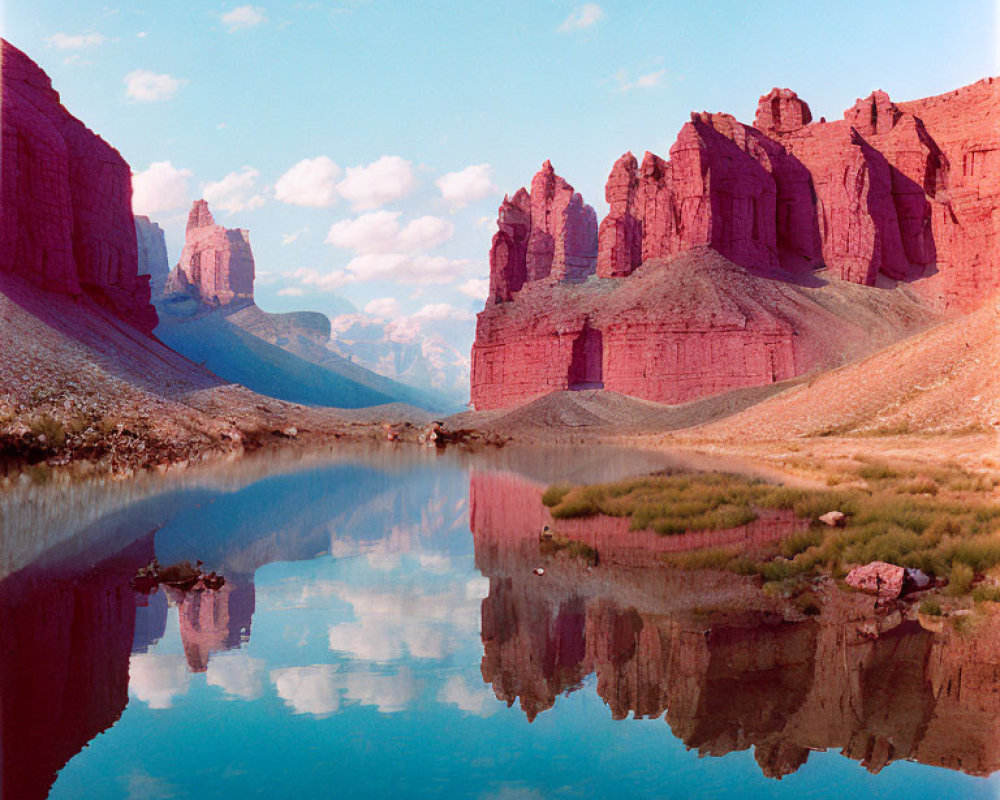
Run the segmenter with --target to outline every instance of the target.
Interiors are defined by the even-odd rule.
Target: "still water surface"
[[[27,798],[436,797],[463,798],[754,797],[996,797],[999,787],[988,775],[1000,767],[1000,647],[995,640],[962,645],[905,622],[873,641],[859,639],[835,610],[816,619],[788,621],[769,611],[741,578],[671,575],[658,565],[654,541],[609,528],[583,531],[602,553],[599,566],[539,555],[537,532],[547,518],[539,492],[556,480],[613,478],[662,466],[649,455],[558,453],[506,457],[503,463],[448,457],[370,457],[284,469],[220,487],[193,486],[132,503],[0,582],[0,751],[3,800]],[[200,559],[227,578],[220,591],[135,593],[129,580],[155,556],[161,564]],[[746,537],[769,537],[784,523],[776,520]]]

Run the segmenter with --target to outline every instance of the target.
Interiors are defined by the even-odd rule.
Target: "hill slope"
[[[697,429],[697,433],[715,438],[766,439],[851,433],[952,433],[1000,429],[1000,300],[994,300],[974,313],[944,323],[892,345],[859,362],[831,371],[790,389],[728,419]]]

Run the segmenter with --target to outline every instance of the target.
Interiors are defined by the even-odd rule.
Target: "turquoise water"
[[[844,657],[843,691],[824,695],[822,629],[818,623],[714,620],[689,599],[708,587],[672,582],[656,563],[602,561],[596,568],[537,556],[537,491],[556,475],[580,469],[578,457],[519,469],[451,459],[341,463],[291,470],[229,489],[179,489],[170,502],[120,511],[94,546],[61,558],[58,551],[0,583],[2,797],[105,798],[353,797],[550,798],[664,797],[997,796],[995,781],[933,764],[961,762],[967,770],[989,773],[998,740],[988,723],[941,740],[945,713],[990,713],[942,703],[923,664],[935,650],[931,634],[904,624],[856,663]],[[220,592],[136,594],[128,580],[154,556],[163,564],[200,559],[227,578]],[[893,756],[876,775],[858,761],[877,761],[879,745]]]

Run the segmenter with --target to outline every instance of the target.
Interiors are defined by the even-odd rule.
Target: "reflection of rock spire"
[[[207,669],[209,657],[213,653],[237,647],[249,637],[252,614],[254,609],[254,587],[252,579],[238,584],[229,578],[220,590],[214,591],[201,591],[179,592],[168,587],[167,591],[178,604],[181,636],[187,661],[191,672],[203,672]]]

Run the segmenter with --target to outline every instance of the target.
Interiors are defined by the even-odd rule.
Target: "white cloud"
[[[175,697],[185,694],[188,690],[190,678],[183,654],[138,653],[131,656],[129,666],[129,692],[153,709],[163,709],[170,708]]]
[[[188,181],[193,174],[190,170],[174,167],[170,161],[152,162],[147,169],[132,176],[133,197],[132,202],[134,214],[149,214],[172,209],[185,205],[189,201]]]
[[[263,692],[264,661],[251,657],[242,651],[229,651],[214,654],[208,664],[206,679],[208,685],[221,687],[229,696],[247,700],[253,700],[261,696]]]
[[[137,102],[157,102],[172,98],[183,84],[184,81],[168,74],[160,74],[141,69],[130,72],[122,81],[126,86],[126,96]]]
[[[305,290],[300,287],[287,287],[279,290],[277,293],[280,296],[292,296],[296,297],[305,295]]]
[[[293,243],[310,230],[308,226],[290,233],[282,234],[281,239],[283,245],[288,245]]]
[[[480,716],[489,716],[497,710],[497,701],[495,696],[485,685],[481,684],[475,687],[470,686],[463,676],[455,674],[448,677],[437,696],[438,701],[443,704],[453,705],[468,713]]]
[[[474,299],[480,300],[485,299],[489,291],[489,279],[470,279],[457,287],[458,291]]]
[[[230,33],[243,29],[253,27],[262,23],[265,19],[265,13],[264,9],[258,6],[248,5],[244,5],[235,8],[228,12],[221,15],[221,20],[227,27]]]
[[[249,166],[245,166],[241,169],[228,174],[218,181],[202,185],[202,196],[212,205],[228,212],[237,212],[256,209],[264,205],[265,201],[264,193],[256,191],[256,181],[259,176],[259,171]]]
[[[462,170],[445,174],[435,182],[441,193],[443,199],[455,209],[484,198],[497,191],[492,179],[492,167],[487,163],[471,165]]]
[[[340,166],[324,155],[316,158],[301,160],[280,177],[275,185],[275,196],[280,202],[309,207],[326,207],[335,204],[338,198],[336,184],[343,171]]]
[[[356,210],[371,210],[410,194],[418,185],[410,162],[398,156],[383,156],[376,161],[364,166],[351,167],[347,169],[346,176],[337,186],[339,193],[350,202]]]
[[[597,23],[604,16],[604,12],[601,6],[595,3],[586,3],[574,9],[557,30],[561,32],[565,32],[587,28]]]
[[[45,39],[48,46],[63,50],[72,49],[80,49],[99,45],[106,41],[105,37],[99,33],[82,34],[72,35],[61,32],[58,32]]]
[[[403,283],[420,284],[451,283],[462,275],[472,262],[465,260],[454,260],[438,256],[392,254],[371,254],[359,255],[351,260],[346,268],[350,281],[393,280]]]
[[[324,664],[300,667],[293,667],[273,670],[270,674],[271,681],[276,687],[277,693],[296,714],[309,714],[320,716],[331,714],[340,709],[340,692],[336,682],[336,666]]]
[[[424,216],[413,220],[401,227],[399,222],[400,212],[376,211],[348,220],[342,220],[332,224],[325,242],[342,248],[351,249],[362,255],[412,253],[436,248],[452,237],[455,226],[447,220],[432,216]]]
[[[396,298],[390,297],[383,297],[371,301],[364,306],[364,312],[374,317],[381,318],[389,318],[398,316],[400,313],[400,306]]]
[[[447,303],[427,304],[410,316],[411,320],[419,324],[448,321],[465,321],[473,319],[474,315],[470,311],[459,309]]]
[[[634,81],[629,80],[628,73],[626,70],[622,69],[614,76],[619,85],[621,91],[626,92],[638,89],[650,89],[664,86],[667,70],[663,69],[641,75]]]

